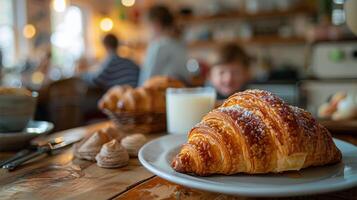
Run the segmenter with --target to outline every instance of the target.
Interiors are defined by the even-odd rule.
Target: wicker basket
[[[166,130],[166,114],[164,113],[123,113],[119,113],[113,112],[109,110],[103,110],[104,113],[110,118],[117,128],[126,132],[132,133],[137,132],[143,133],[147,133],[162,132]]]

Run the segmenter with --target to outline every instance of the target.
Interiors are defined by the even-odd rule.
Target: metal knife
[[[29,149],[24,149],[18,152],[14,155],[8,159],[5,160],[0,162],[0,168],[9,163],[18,159],[27,155],[31,153],[31,150]]]
[[[24,156],[10,162],[9,162],[1,167],[9,170],[11,170],[10,171],[15,169],[23,163],[39,156],[48,153],[46,154],[50,154],[54,151],[61,149],[70,145],[78,141],[79,140],[62,140],[62,141],[56,144],[53,144],[50,142],[45,145],[41,146],[38,147],[37,150]]]
[[[16,160],[26,156],[38,148],[38,147],[49,144],[49,143],[53,145],[57,144],[64,141],[63,137],[58,137],[49,140],[45,142],[40,143],[30,144],[30,146],[26,149],[24,149],[16,153],[16,154],[9,158],[0,162],[0,168],[1,168],[5,165]]]

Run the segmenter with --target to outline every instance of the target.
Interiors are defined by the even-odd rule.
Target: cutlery
[[[0,168],[9,163],[16,160],[29,154],[30,152],[31,154],[31,150],[29,149],[25,149],[23,150],[22,150],[18,152],[13,156],[8,159],[5,160],[0,162]]]
[[[9,158],[0,162],[0,168],[1,168],[5,165],[16,160],[21,158],[24,157],[29,154],[35,150],[40,146],[47,145],[48,143],[52,143],[50,144],[54,145],[64,141],[62,137],[58,137],[58,138],[51,139],[44,143],[32,144],[26,149],[24,149],[16,153],[16,154]]]
[[[23,163],[39,156],[45,154],[51,154],[55,151],[62,149],[78,141],[78,139],[69,140],[65,141],[61,136],[60,138],[56,138],[52,140],[48,141],[48,143],[37,147],[37,150],[20,156],[18,156],[11,161],[9,161],[1,167],[7,169],[11,171],[15,169]]]

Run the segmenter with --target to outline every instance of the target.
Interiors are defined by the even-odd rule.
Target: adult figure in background
[[[106,50],[107,54],[106,58],[102,64],[101,69],[94,73],[86,73],[82,75],[82,79],[90,86],[97,87],[106,90],[113,86],[118,85],[129,85],[136,88],[139,74],[139,67],[132,61],[128,59],[120,57],[117,53],[118,45],[119,47],[119,42],[117,38],[114,34],[108,34],[104,37],[102,42]]]
[[[187,83],[189,82],[189,73],[186,67],[187,57],[186,49],[184,45],[178,38],[175,32],[175,26],[174,17],[167,7],[159,5],[157,5],[150,8],[147,15],[149,30],[150,28],[151,40],[149,43],[146,55],[144,62],[143,67],[140,73],[139,84],[141,84],[151,77],[157,75],[166,75],[183,81]]]

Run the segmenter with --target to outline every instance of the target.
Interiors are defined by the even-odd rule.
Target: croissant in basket
[[[98,107],[103,110],[105,109],[113,111],[117,110],[117,103],[123,96],[126,92],[135,90],[130,86],[128,85],[124,85],[122,86],[115,86],[109,89],[105,95],[101,98],[98,104]]]
[[[165,112],[165,92],[160,90],[149,88],[140,87],[130,92],[125,93],[122,98],[118,101],[117,106],[118,109],[123,112],[155,112],[160,113]]]
[[[163,76],[155,76],[144,83],[142,87],[139,87],[134,89],[129,86],[115,86],[112,88],[103,96],[98,105],[100,109],[105,110],[105,109],[113,112],[122,113],[120,112],[129,113],[145,112],[154,113],[164,113],[166,105],[165,93],[167,88],[172,87],[176,88],[181,87],[185,87],[183,83],[175,79],[169,77]]]
[[[246,173],[250,174],[267,173],[271,172],[276,173],[291,170],[299,170],[311,166],[318,166],[335,163],[341,161],[341,153],[335,145],[329,132],[312,117],[311,114],[299,108],[287,105],[278,97],[266,91],[256,90],[248,90],[246,91],[237,93],[228,98],[223,105],[207,114],[188,134],[188,140],[179,153],[173,160],[172,165],[173,169],[179,172],[186,173],[192,173],[197,175],[224,174]]]
[[[143,85],[143,87],[147,88],[160,89],[165,90],[170,87],[173,88],[181,88],[186,86],[180,81],[170,77],[164,76],[155,76],[147,80]]]

